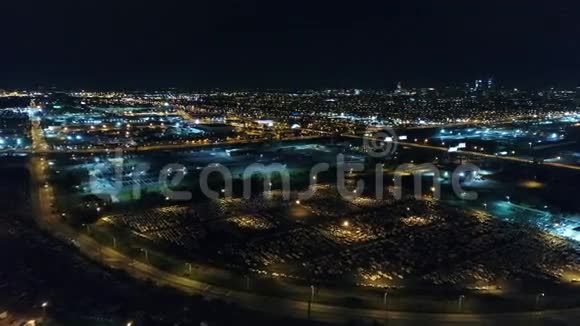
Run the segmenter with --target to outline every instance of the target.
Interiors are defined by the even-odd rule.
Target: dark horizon
[[[278,89],[366,88],[392,89],[399,80],[410,87],[436,87],[456,85],[490,77],[509,87],[575,87],[580,85],[580,7],[578,3],[512,2],[487,1],[483,4],[452,1],[441,4],[402,1],[385,4],[336,2],[309,4],[284,4],[255,1],[227,1],[229,2],[178,5],[167,3],[156,6],[121,4],[108,5],[102,2],[78,3],[58,6],[51,3],[36,3],[33,11],[20,4],[8,3],[5,12],[15,13],[2,19],[5,49],[0,55],[0,89],[45,87],[97,89],[181,88],[186,89]]]

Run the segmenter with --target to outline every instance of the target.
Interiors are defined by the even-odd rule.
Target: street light
[[[308,309],[307,311],[308,319],[310,319],[311,311],[311,305],[314,299],[315,290],[315,286],[314,285],[310,285],[311,290],[311,294],[310,298],[308,302]]]
[[[461,312],[463,307],[463,304],[465,299],[465,295],[460,295],[458,301],[458,311]]]
[[[46,316],[46,311],[49,304],[48,302],[43,302],[41,305],[41,306],[43,310],[43,318],[47,317]]]
[[[387,310],[388,310],[388,292],[385,291],[383,297],[383,301],[384,309]]]
[[[540,308],[539,307],[541,298],[545,296],[545,293],[538,293],[540,294],[536,295],[536,309]]]

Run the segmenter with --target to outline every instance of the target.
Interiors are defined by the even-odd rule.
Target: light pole
[[[308,319],[310,319],[311,313],[311,305],[314,299],[315,290],[315,286],[314,285],[310,285],[311,291],[310,300],[309,298],[308,305]]]
[[[245,280],[246,290],[250,290],[250,279],[249,275],[245,275]]]
[[[388,293],[386,290],[383,295],[383,304],[385,312],[385,325],[389,324],[388,323]]]
[[[43,320],[47,319],[46,318],[46,311],[49,304],[48,302],[43,302],[41,305],[43,312]]]
[[[461,312],[463,308],[463,304],[465,299],[465,296],[464,295],[460,295],[458,301],[458,311]]]
[[[383,297],[383,301],[384,309],[387,310],[388,310],[388,292],[385,291]]]
[[[541,297],[542,299],[545,295],[545,293],[540,293],[536,295],[536,302],[535,300],[536,309],[539,309],[541,300]]]

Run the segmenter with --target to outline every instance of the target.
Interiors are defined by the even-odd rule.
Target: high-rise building
[[[492,89],[494,85],[494,82],[492,77],[490,77],[489,79],[488,77],[487,83],[487,87],[488,89]]]
[[[478,91],[482,90],[484,85],[483,80],[479,79],[477,79],[476,81],[475,79],[474,90],[474,91]]]
[[[409,95],[408,91],[402,88],[402,84],[403,83],[399,82],[397,84],[396,91],[395,89],[394,94],[401,95]]]

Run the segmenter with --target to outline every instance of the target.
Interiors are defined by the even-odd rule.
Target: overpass
[[[537,163],[533,160],[525,158],[513,156],[501,156],[479,152],[463,150],[458,150],[456,153],[485,158],[509,161],[511,162],[531,164],[535,164]],[[394,140],[393,143],[404,146],[412,147],[417,148],[428,149],[437,151],[448,152],[448,148],[446,147],[437,146],[425,144],[410,142],[403,142],[399,140]],[[544,162],[540,165],[546,166],[576,170],[580,171],[580,166],[562,163],[554,162]],[[361,136],[346,134],[341,135],[344,137],[360,140],[368,139],[369,140],[380,140],[370,137]]]

